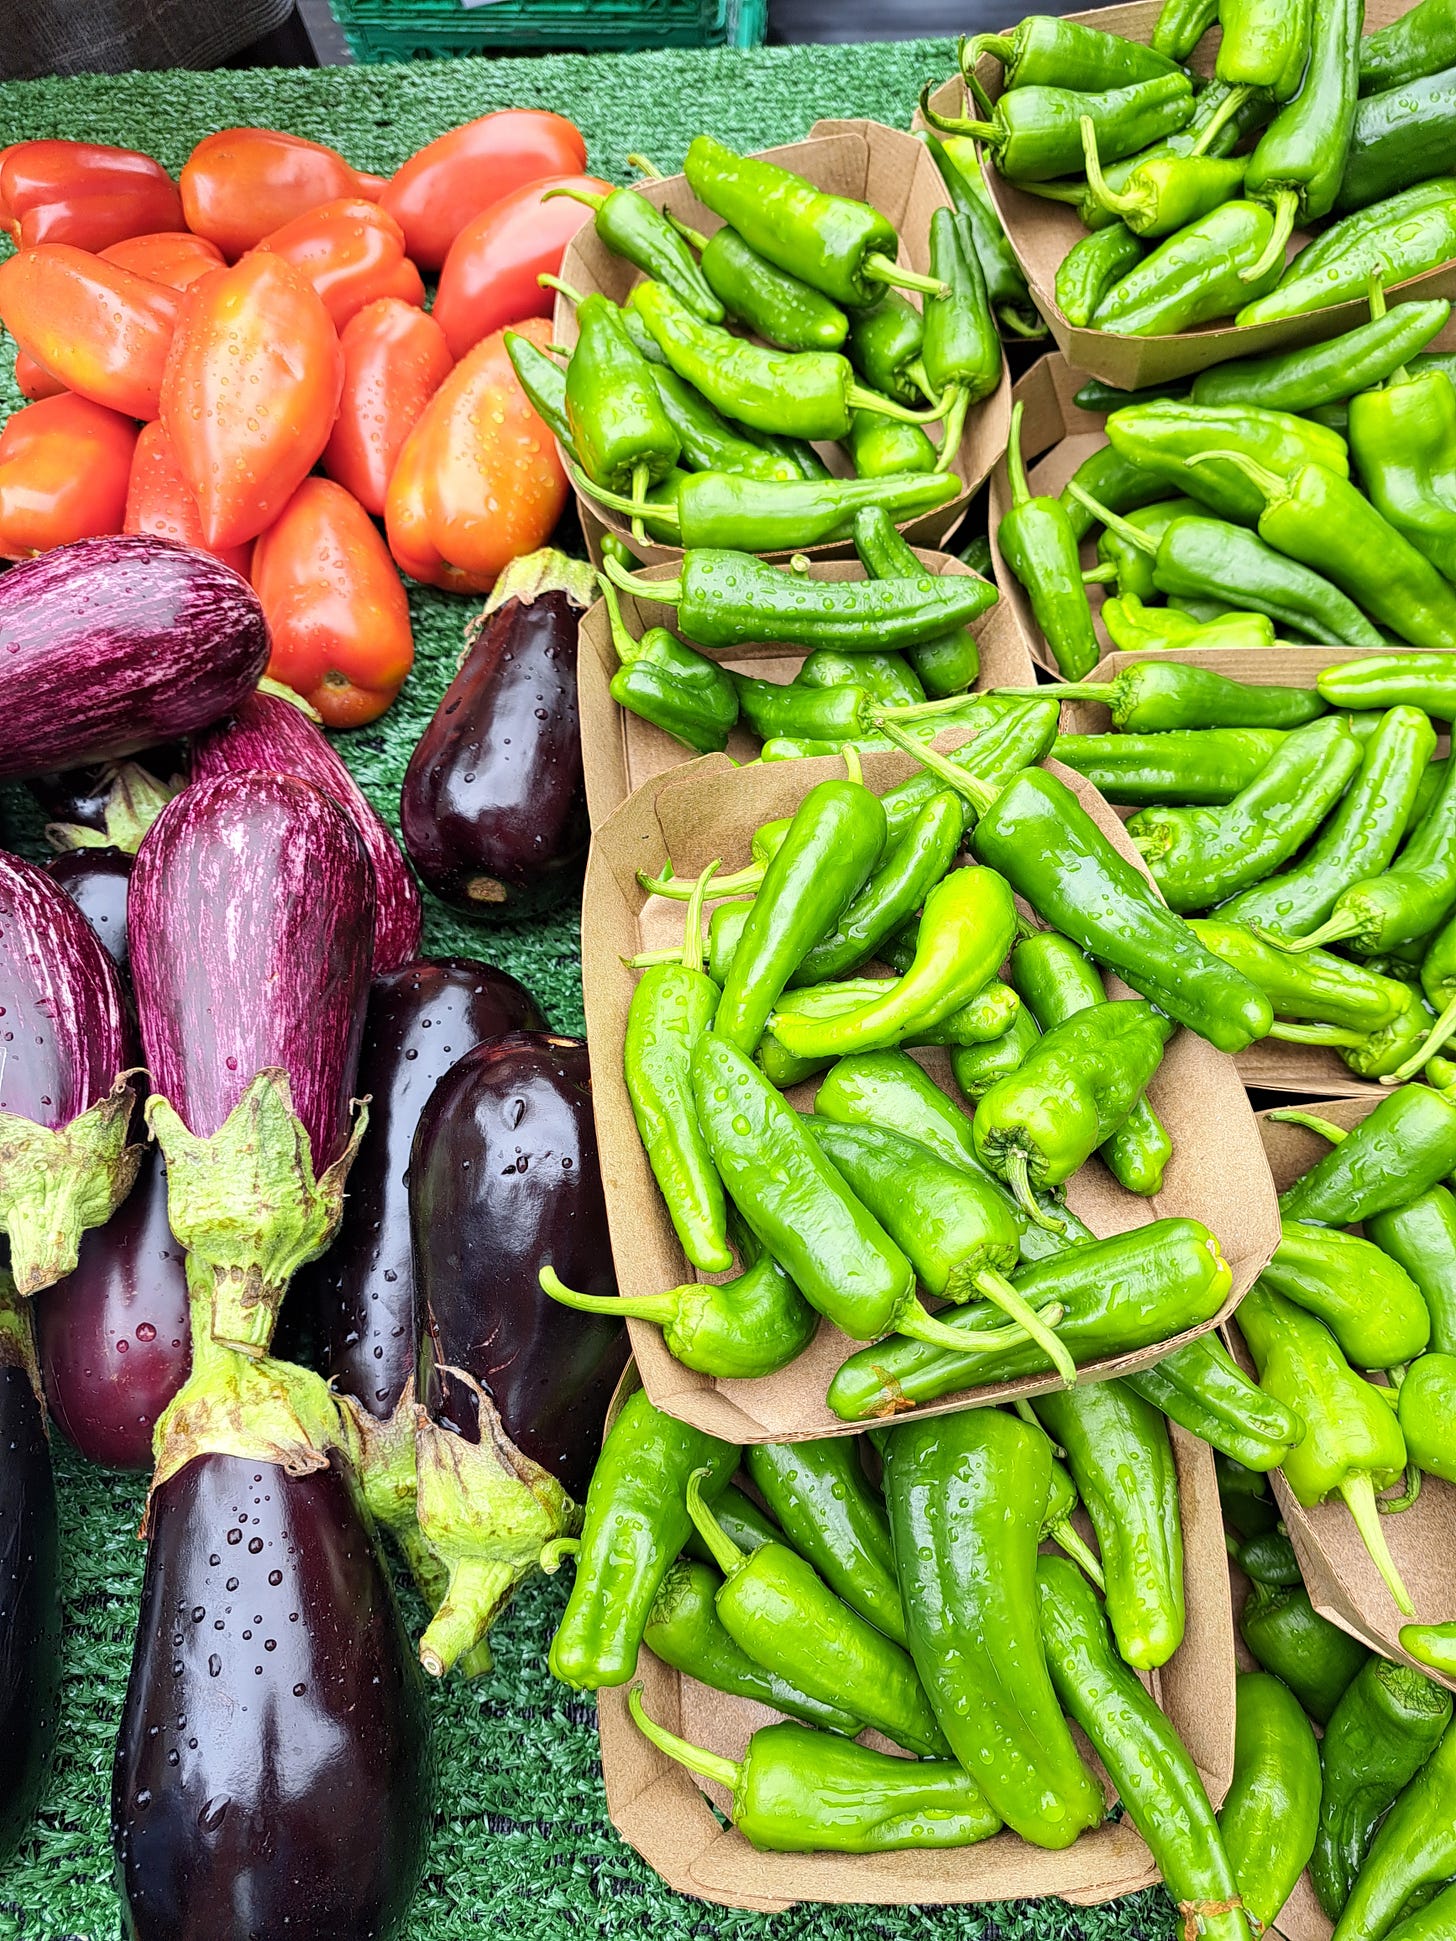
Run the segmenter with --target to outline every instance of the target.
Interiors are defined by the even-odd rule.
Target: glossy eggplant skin
[[[109,846],[69,850],[48,860],[44,872],[71,898],[101,941],[125,986],[129,977],[128,937],[126,918],[127,897],[133,861],[131,854]]]
[[[407,851],[427,886],[452,907],[482,915],[580,858],[588,842],[576,677],[578,608],[564,591],[551,591],[529,602],[510,598],[487,619],[411,757],[401,794],[401,826]]]
[[[43,1410],[28,1370],[7,1349],[0,1357],[0,1520],[0,1743],[5,1749],[0,1765],[0,1859],[8,1856],[29,1826],[55,1738],[59,1692],[61,1631],[57,1504]]]
[[[113,1769],[111,1818],[117,1878],[130,1941],[382,1941],[397,1934],[419,1876],[430,1812],[431,1775],[420,1679],[373,1533],[364,1523],[340,1463],[300,1476],[255,1460],[209,1452],[192,1459],[156,1489],[136,1643]]]
[[[512,1031],[535,1029],[544,1023],[529,993],[516,980],[490,965],[466,959],[419,960],[372,982],[358,1072],[358,1091],[371,1098],[369,1127],[349,1176],[346,1219],[328,1252],[302,1270],[293,1285],[289,1305],[309,1305],[321,1318],[327,1342],[327,1371],[336,1390],[382,1421],[390,1417],[415,1378],[416,1325],[409,1220],[408,1171],[416,1124],[435,1086],[461,1055],[475,1045]]]
[[[196,730],[224,713],[254,686],[268,659],[270,637],[259,600],[245,579],[208,555],[142,534],[75,541],[18,563],[0,581],[0,778],[23,778],[111,760]]]
[[[357,831],[345,812],[316,786],[290,775],[250,772],[192,784],[168,804],[145,838],[133,867],[128,903],[130,958],[144,1053],[154,1091],[170,1101],[194,1136],[206,1137],[218,1130],[258,1071],[280,1067],[289,1074],[294,1112],[309,1133],[316,1173],[332,1162],[345,1147],[371,962],[374,913],[374,875]]]
[[[434,1421],[474,1442],[481,1438],[474,1392],[447,1371],[461,1368],[491,1397],[510,1443],[553,1476],[572,1497],[582,1501],[600,1446],[607,1403],[628,1355],[625,1327],[618,1321],[560,1310],[539,1288],[538,1271],[549,1262],[568,1285],[606,1296],[617,1292],[600,1175],[586,1044],[578,1039],[514,1032],[468,1052],[435,1087],[417,1130],[411,1162],[410,1199],[416,1289],[421,1315],[419,1395]]]
[[[373,867],[375,883],[375,928],[373,962],[376,975],[392,971],[418,956],[422,923],[420,892],[394,837],[327,738],[295,703],[275,694],[249,693],[226,717],[193,739],[191,776],[198,782],[219,775],[271,770],[297,776],[318,786],[344,809],[359,832]]]
[[[158,1416],[189,1375],[190,1329],[183,1249],[173,1236],[167,1221],[166,1173],[157,1147],[148,1146],[132,1191],[108,1223],[82,1236],[76,1270],[34,1298],[38,1360],[51,1419],[84,1458],[106,1466],[142,1471],[152,1467],[152,1433]]]
[[[100,939],[70,897],[39,868],[0,851],[0,1108],[51,1129],[64,1126],[111,1090],[119,1072],[128,1065],[128,1024],[118,974]]]

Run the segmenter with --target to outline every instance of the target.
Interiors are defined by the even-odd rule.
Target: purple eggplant
[[[9,854],[0,853],[0,1224],[9,1236],[12,1272],[22,1296],[49,1285],[74,1267],[81,1233],[107,1220],[130,1188],[141,1154],[126,1143],[133,1104],[126,1011],[116,967],[76,904],[41,871]]]
[[[431,1776],[421,1686],[378,1549],[338,1458],[303,1475],[241,1454],[204,1452],[155,1487],[150,1508],[150,1544],[132,1667],[113,1768],[111,1819],[116,1868],[130,1941],[386,1941],[398,1933],[421,1871],[430,1810]]]
[[[72,848],[51,859],[45,866],[45,874],[74,902],[100,940],[124,984],[129,974],[126,914],[128,891],[133,861],[132,854],[112,846]]]
[[[596,595],[591,569],[552,551],[519,559],[502,574],[484,614],[468,639],[467,655],[412,756],[401,792],[401,825],[406,849],[427,886],[449,904],[480,915],[580,858],[588,843],[576,678],[578,617]]]
[[[268,659],[269,637],[260,602],[245,580],[210,556],[149,536],[125,535],[77,541],[18,563],[0,582],[0,779],[22,778],[108,761],[197,730],[223,714],[254,686]]]
[[[28,1317],[0,1271],[0,1447],[5,1453],[0,1469],[0,1741],[6,1752],[0,1767],[0,1859],[7,1856],[28,1828],[55,1739],[59,1689],[61,1622],[59,1587],[57,1507],[44,1414],[35,1375]]]
[[[548,1263],[568,1282],[606,1296],[615,1292],[584,1042],[542,1034],[513,1033],[474,1048],[436,1085],[419,1123],[411,1158],[410,1201],[416,1288],[421,1315],[419,1395],[427,1416],[418,1433],[418,1511],[424,1538],[449,1575],[448,1591],[421,1643],[421,1661],[437,1676],[473,1647],[534,1565],[544,1544],[570,1530],[598,1453],[606,1407],[629,1352],[622,1322],[562,1311],[541,1292],[538,1273]]]
[[[153,1430],[161,1412],[186,1380],[190,1365],[190,1332],[183,1251],[168,1225],[166,1174],[157,1147],[148,1147],[136,1186],[106,1226],[83,1236],[77,1269],[34,1301],[37,1344],[46,1402],[54,1422],[83,1456],[102,1465],[144,1471],[152,1467]]]
[[[320,788],[344,809],[356,826],[373,865],[376,895],[373,963],[376,976],[394,971],[418,956],[421,931],[421,904],[418,888],[395,839],[325,735],[309,720],[295,700],[259,691],[246,696],[227,717],[193,740],[192,775],[197,782],[221,775],[270,770],[301,777]]]
[[[344,1180],[358,1135],[350,1131],[350,1108],[369,977],[374,919],[373,873],[358,833],[343,810],[314,785],[292,776],[255,772],[192,784],[162,811],[134,864],[128,904],[131,968],[144,1049],[154,1088],[146,1114],[167,1160],[172,1231],[214,1279],[213,1338],[256,1354],[266,1351],[281,1297],[294,1270],[325,1247],[340,1217]]]

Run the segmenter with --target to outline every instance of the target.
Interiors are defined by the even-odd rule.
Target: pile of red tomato
[[[357,172],[333,149],[277,131],[236,127],[204,138],[174,181],[154,159],[130,150],[59,140],[25,141],[0,152],[0,221],[18,247],[0,267],[0,318],[19,346],[15,378],[30,402],[0,432],[0,557],[18,559],[79,538],[119,532],[159,534],[211,552],[253,581],[273,633],[269,673],[307,698],[331,727],[359,726],[384,712],[408,673],[414,649],[401,574],[459,592],[487,592],[508,560],[544,543],[564,507],[567,486],[551,437],[519,389],[501,340],[507,326],[547,342],[550,296],[537,285],[591,211],[551,187],[608,188],[586,175],[583,137],[567,119],[539,110],[506,110],[458,127],[416,152],[389,180]],[[425,275],[438,276],[434,307],[426,312]]]

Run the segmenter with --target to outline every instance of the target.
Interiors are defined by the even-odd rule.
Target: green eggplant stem
[[[1415,1617],[1415,1606],[1390,1553],[1380,1520],[1373,1480],[1367,1471],[1347,1477],[1340,1487],[1340,1491],[1370,1556],[1380,1573],[1402,1615],[1408,1618]]]
[[[566,1559],[578,1555],[581,1547],[580,1538],[562,1537],[551,1540],[541,1549],[538,1566],[548,1575],[554,1575]]]
[[[628,1701],[632,1718],[645,1737],[662,1752],[677,1763],[706,1778],[716,1781],[732,1791],[736,1789],[741,1769],[737,1764],[681,1738],[652,1720],[643,1707],[640,1685],[633,1685]]]

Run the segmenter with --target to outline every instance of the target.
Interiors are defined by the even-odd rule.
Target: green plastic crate
[[[719,45],[746,47],[762,44],[767,30],[767,0],[491,0],[468,6],[457,0],[329,0],[357,61],[373,63],[522,50],[591,52]]]

